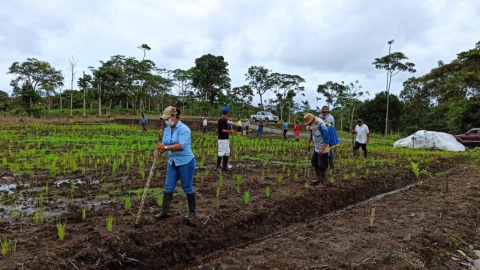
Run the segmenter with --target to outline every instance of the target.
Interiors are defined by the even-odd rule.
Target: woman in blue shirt
[[[286,135],[287,137],[288,128],[288,124],[286,119],[285,118],[283,125],[283,136],[285,141],[287,139]]]
[[[185,217],[190,219],[197,216],[196,212],[195,193],[193,186],[193,181],[196,165],[195,158],[191,149],[191,131],[189,127],[184,124],[179,120],[181,112],[179,108],[169,106],[164,111],[161,117],[165,122],[166,126],[162,141],[157,143],[157,151],[154,152],[154,157],[162,153],[168,151],[169,158],[168,163],[164,192],[162,211],[154,217],[157,219],[166,218],[172,201],[174,191],[179,177],[188,201],[189,211]]]

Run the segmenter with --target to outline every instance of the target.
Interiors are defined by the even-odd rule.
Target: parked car
[[[251,121],[256,122],[260,120],[261,119],[266,122],[273,122],[278,123],[279,117],[272,114],[272,113],[264,111],[260,111],[255,115],[251,115],[250,117]]]
[[[464,134],[460,135],[455,135],[456,140],[465,146],[470,148],[472,149],[476,147],[480,147],[480,128],[473,128]]]

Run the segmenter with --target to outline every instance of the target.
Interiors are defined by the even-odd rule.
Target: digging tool
[[[135,222],[135,226],[137,226],[139,223],[144,206],[144,203],[148,193],[148,191],[155,167],[157,159],[159,155],[155,156],[157,157],[154,157],[152,165],[150,169],[149,175],[144,189],[139,208],[136,218]],[[158,138],[159,136],[159,141],[162,141],[163,137],[163,130],[160,130],[159,133]]]
[[[307,180],[307,167],[309,152],[308,148],[307,147],[305,160],[304,173],[304,178],[306,182]]]

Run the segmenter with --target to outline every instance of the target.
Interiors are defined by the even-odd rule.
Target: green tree
[[[249,85],[251,89],[257,93],[260,97],[260,104],[259,104],[262,109],[265,109],[263,103],[263,95],[272,89],[275,83],[272,75],[272,71],[261,66],[251,66],[245,75]]]
[[[10,99],[8,93],[5,92],[0,90],[0,111],[6,111],[8,108],[9,103]]]
[[[30,105],[30,109],[33,109],[33,101],[34,93],[38,93],[39,96],[46,96],[46,99],[43,103],[47,109],[49,114],[51,109],[51,95],[57,87],[63,86],[63,81],[64,79],[61,71],[58,71],[47,62],[38,60],[34,58],[27,58],[27,61],[21,63],[19,62],[15,62],[11,65],[7,74],[16,75],[16,78],[12,80],[10,84],[17,93],[23,93],[29,95]]]
[[[385,128],[385,135],[388,134],[388,128],[389,118],[388,120],[389,112],[389,96],[392,77],[400,72],[409,72],[414,73],[416,72],[415,68],[415,64],[410,62],[406,62],[408,59],[403,53],[399,52],[395,52],[388,55],[384,56],[380,58],[375,58],[375,60],[372,64],[378,69],[382,69],[387,70],[388,75],[387,75],[386,100]]]
[[[301,94],[304,90],[304,87],[300,85],[306,81],[303,78],[297,75],[284,74],[276,73],[272,73],[272,79],[274,87],[274,92],[276,96],[275,102],[280,111],[281,120],[283,120],[283,113],[285,108],[293,105],[293,99],[297,94]]]
[[[185,103],[189,92],[191,91],[192,87],[192,74],[193,70],[192,69],[186,70],[177,69],[172,71],[173,75],[173,88],[176,89],[177,93],[178,93],[178,97],[181,103],[183,113],[187,113],[185,111]]]
[[[223,56],[216,56],[209,54],[207,54],[195,60],[195,66],[192,71],[192,86],[199,90],[204,97],[204,101],[208,101],[213,104],[218,94],[224,90],[229,89],[231,80],[229,76],[228,63],[224,60]]]
[[[242,116],[246,116],[249,107],[253,99],[253,91],[250,87],[249,85],[244,85],[242,86],[233,88],[232,90],[228,91],[227,92],[227,98],[229,106],[230,107],[232,107],[232,111],[236,112],[236,113],[239,117]],[[237,110],[234,109],[237,108]]]
[[[334,106],[337,104],[337,100],[342,94],[346,89],[347,87],[343,81],[340,83],[329,81],[328,81],[324,84],[318,85],[317,92],[322,95],[325,96],[327,104],[330,106]]]
[[[377,132],[381,132],[383,124],[384,114],[387,104],[386,102],[387,98],[387,94],[385,91],[376,94],[375,98],[371,100],[367,100],[361,104],[358,109],[358,117],[362,119],[368,126],[371,133]],[[389,100],[390,100],[391,119],[390,120],[390,128],[398,132],[402,128],[401,124],[401,120],[403,116],[404,112],[404,107],[403,103],[399,100],[397,96],[390,94]]]

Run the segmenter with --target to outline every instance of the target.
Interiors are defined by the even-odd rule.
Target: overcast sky
[[[245,74],[249,66],[260,65],[277,72],[301,75],[305,80],[306,97],[298,97],[297,101],[308,99],[314,106],[317,86],[329,80],[350,82],[356,80],[373,95],[385,89],[386,71],[376,70],[372,64],[374,58],[388,54],[388,40],[395,39],[392,51],[401,51],[417,66],[416,76],[421,76],[436,66],[438,59],[448,63],[455,58],[458,52],[472,48],[480,38],[480,2],[472,0],[400,0],[370,0],[319,1],[313,0],[206,0],[177,1],[143,0],[47,0],[2,0],[0,11],[0,89],[11,93],[10,81],[13,77],[5,74],[12,63],[31,57],[50,62],[54,67],[63,71],[68,87],[70,79],[67,59],[73,55],[79,62],[79,74],[90,66],[98,66],[98,60],[107,60],[113,55],[119,54],[141,58],[143,53],[136,48],[145,42],[153,49],[146,54],[158,67],[170,69],[187,69],[194,66],[194,60],[205,54],[222,55],[228,63],[233,87],[245,84]],[[401,91],[402,83],[412,74],[398,74],[392,82],[392,93],[397,94]],[[257,96],[253,103],[260,102]]]

